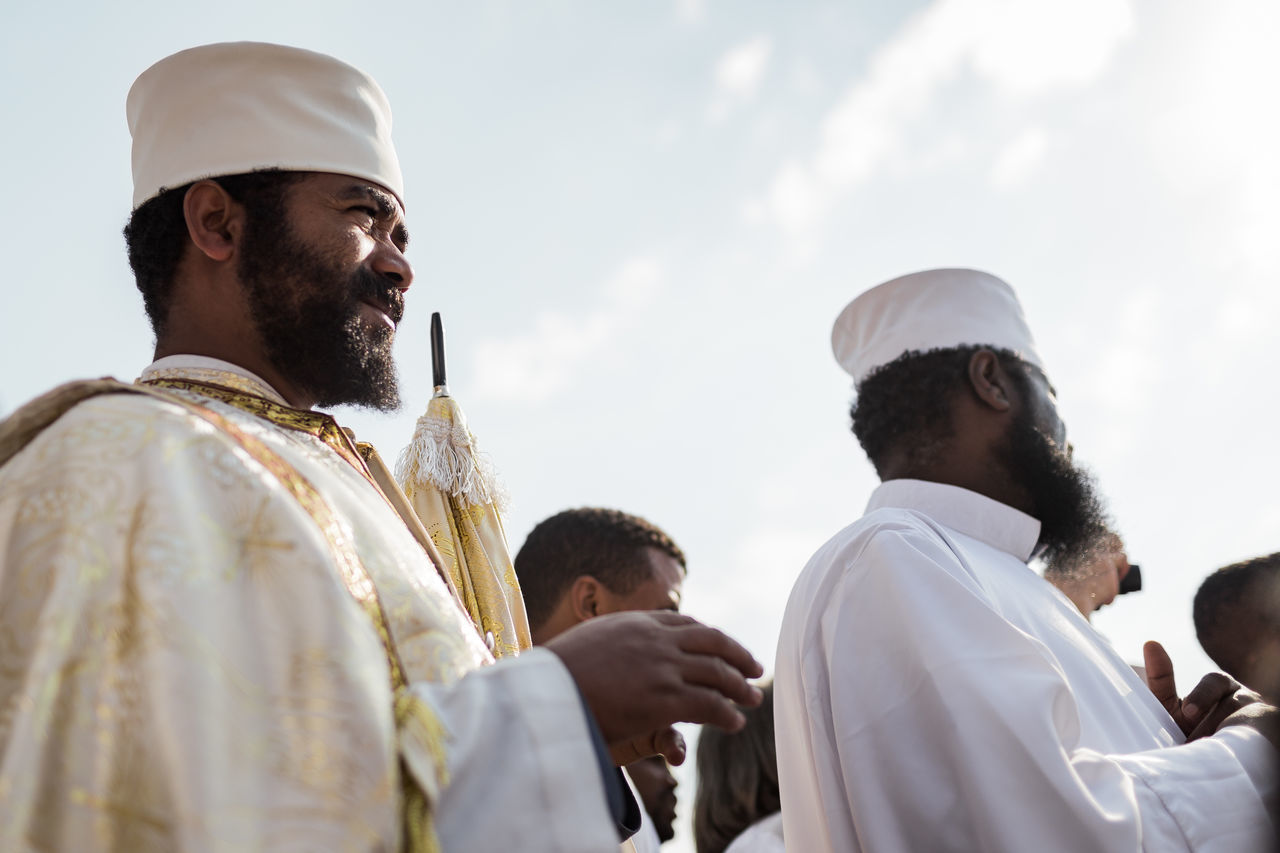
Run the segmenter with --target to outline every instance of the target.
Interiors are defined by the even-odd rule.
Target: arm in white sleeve
[[[846,573],[832,590],[821,616],[821,647],[808,653],[804,665],[807,691],[816,680],[830,685],[834,756],[863,850],[1108,851],[1243,851],[1262,837],[1262,805],[1247,773],[1225,744],[1211,740],[1124,756],[1105,755],[1081,747],[1077,700],[1045,645],[1008,623],[940,540],[914,530],[877,531],[857,560],[857,570]]]
[[[430,707],[444,732],[445,756],[443,775],[430,744],[402,727],[401,749],[409,769],[432,799],[436,828],[443,850],[597,851],[618,848],[619,830],[606,804],[606,791],[585,711],[572,678],[553,652],[536,648],[472,673],[450,686],[416,682],[409,690]]]

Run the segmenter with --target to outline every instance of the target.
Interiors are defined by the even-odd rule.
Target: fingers
[[[722,659],[747,678],[757,678],[763,674],[763,667],[751,654],[747,649],[720,631],[698,623],[694,622],[682,629],[678,644],[682,651],[698,655],[708,655]]]
[[[658,753],[664,757],[669,765],[678,766],[684,762],[687,754],[687,747],[683,737],[675,728],[668,727],[657,734],[654,744]]]
[[[707,655],[689,655],[682,664],[682,677],[686,683],[711,688],[739,705],[754,707],[761,702],[763,695],[761,690],[748,682],[739,671],[720,658]]]
[[[744,716],[733,703],[724,697],[719,691],[712,688],[689,684],[684,686],[674,701],[675,721],[713,725],[731,732],[736,732],[744,726],[746,721]]]
[[[662,755],[670,765],[677,766],[686,761],[687,749],[683,736],[671,726],[636,737],[630,740],[611,744],[609,749],[611,758],[616,766],[624,766],[654,755]]]
[[[1206,675],[1192,691],[1183,699],[1182,712],[1187,721],[1198,721],[1203,714],[1237,692],[1241,686],[1236,680],[1221,672],[1213,672]]]
[[[1171,660],[1161,644],[1155,641],[1148,641],[1143,648],[1148,687],[1169,713],[1173,716],[1179,710],[1180,704],[1175,683],[1173,665]]]
[[[653,736],[647,736],[611,744],[609,748],[610,758],[615,766],[621,767],[643,759],[656,752],[651,742],[646,743],[646,739]]]

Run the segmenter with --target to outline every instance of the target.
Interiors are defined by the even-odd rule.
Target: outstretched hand
[[[1226,674],[1219,672],[1208,673],[1186,697],[1180,698],[1177,693],[1172,661],[1160,643],[1149,640],[1143,648],[1148,687],[1169,713],[1189,740],[1213,734],[1227,718],[1242,708],[1260,701],[1260,697]]]
[[[763,694],[746,679],[759,677],[764,670],[745,648],[719,631],[686,616],[667,612],[625,612],[596,617],[569,629],[545,644],[562,659],[590,708],[615,760],[659,753],[678,764],[684,757],[683,739],[668,728],[675,722],[708,723],[735,732],[746,722],[735,704],[752,707],[760,703]]]

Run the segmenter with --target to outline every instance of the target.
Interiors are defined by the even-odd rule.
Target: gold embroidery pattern
[[[140,385],[184,390],[215,399],[280,426],[310,434],[331,447],[372,482],[372,478],[351,440],[331,416],[323,413],[292,408],[235,388],[204,382],[170,378],[144,380]],[[236,378],[228,373],[228,378]]]
[[[4,517],[27,522],[0,566],[0,748],[14,735],[14,720],[39,722],[41,749],[57,748],[64,731],[81,731],[92,719],[100,743],[113,745],[99,760],[113,775],[84,784],[49,770],[55,766],[86,768],[84,756],[54,755],[39,765],[38,804],[26,806],[32,786],[0,778],[0,814],[22,815],[53,832],[67,812],[58,802],[72,802],[98,815],[95,847],[170,849],[178,831],[217,835],[222,820],[179,812],[152,763],[157,759],[146,717],[146,682],[139,677],[154,655],[175,653],[215,680],[219,693],[272,711],[275,727],[246,731],[235,751],[292,784],[313,787],[318,797],[334,797],[333,785],[344,779],[355,798],[280,824],[280,812],[260,829],[283,842],[308,847],[308,826],[351,814],[349,829],[377,839],[380,833],[355,815],[378,815],[396,786],[401,788],[402,830],[411,850],[432,848],[431,797],[416,788],[419,778],[446,777],[446,732],[426,701],[401,702],[408,673],[447,683],[484,660],[483,649],[456,634],[468,622],[434,572],[428,571],[434,587],[422,583],[420,555],[409,539],[397,539],[400,557],[374,561],[375,575],[361,559],[386,553],[373,536],[379,513],[366,516],[351,499],[362,500],[363,490],[335,492],[333,506],[289,460],[299,443],[250,422],[241,427],[205,387],[124,386],[103,381],[99,390],[140,392],[180,407],[200,420],[175,430],[172,415],[156,420],[118,408],[115,416],[72,419],[30,448],[21,466],[0,468],[0,545],[4,545]],[[352,763],[359,741],[378,734],[342,728],[361,711],[322,687],[349,679],[317,645],[301,649],[286,663],[289,680],[268,694],[250,668],[226,658],[223,634],[205,636],[189,622],[191,586],[296,582],[300,552],[319,543],[310,532],[298,539],[299,508],[311,520],[327,552],[341,569],[344,588],[372,622],[386,658],[401,735],[432,756],[424,774],[369,773],[376,764]],[[116,472],[133,470],[140,457],[193,468],[215,493],[216,513],[188,512],[176,526],[167,506],[147,503],[147,486],[126,488]],[[295,411],[306,433],[332,447],[350,441],[327,416],[299,412],[264,400],[278,414]],[[45,650],[52,629],[60,639],[54,656],[70,662],[52,677],[31,681],[36,649]],[[78,577],[98,610],[78,604],[50,585]],[[74,456],[90,463],[46,485],[43,474]],[[125,575],[124,598],[109,597],[122,567],[147,579],[140,587]],[[296,501],[269,500],[262,489],[264,476],[286,490]],[[360,481],[316,444],[328,472],[343,471],[344,483]],[[38,601],[57,602],[60,623],[52,628]],[[11,835],[0,828],[0,840],[27,837],[30,843],[51,843],[52,835]],[[98,672],[100,651],[115,669],[83,679],[85,665]],[[114,533],[139,497],[127,537]],[[392,633],[386,602],[389,594],[402,622]],[[103,684],[108,691],[78,698],[67,693]],[[413,648],[414,665],[405,670],[403,645]],[[200,559],[189,559],[193,540],[206,548]],[[152,422],[167,424],[161,440],[152,435]],[[110,553],[120,541],[128,543],[129,554]],[[47,529],[58,550],[43,548]],[[369,650],[360,627],[362,655]],[[131,662],[145,645],[147,656]]]
[[[224,387],[248,395],[270,399],[285,406],[284,400],[274,390],[260,382],[227,370],[203,367],[184,366],[173,368],[149,368],[145,373],[144,383],[150,383],[154,380],[176,380]]]
[[[335,849],[335,839],[382,839],[395,818],[396,785],[390,709],[380,729],[368,665],[378,648],[347,592],[335,582],[321,537],[298,525],[305,517],[293,501],[262,500],[269,477],[228,434],[192,414],[122,405],[105,398],[42,435],[0,472],[0,739],[6,771],[0,794],[0,849],[94,849],[169,850],[198,839],[208,849]],[[288,618],[289,632],[273,639],[269,612],[248,619],[255,631],[236,636],[240,606],[260,603],[268,607],[294,602],[328,607],[324,621]],[[153,493],[152,481],[179,482],[195,473],[176,513],[167,487]],[[256,802],[235,772],[251,773],[271,805]],[[185,739],[180,766],[170,764],[176,737]],[[243,724],[232,731],[215,722],[224,715]],[[179,693],[156,693],[156,683],[181,686]],[[358,651],[332,641],[346,635]],[[268,673],[256,668],[259,660],[276,668]],[[213,735],[213,752],[201,739]]]
[[[327,542],[348,590],[369,616],[385,648],[393,686],[399,689],[407,684],[374,583],[355,555],[355,548],[326,502],[313,485],[277,454],[256,438],[249,435],[221,415],[183,398],[180,402],[190,411],[231,437],[276,479],[298,502],[313,520]],[[313,413],[306,413],[279,406],[263,398],[249,398],[273,410],[281,409],[299,415],[310,414],[317,418],[324,418],[337,429],[331,418]],[[188,384],[169,380],[158,380],[146,384],[182,387]],[[146,392],[172,402],[180,398],[146,389]],[[228,390],[228,395],[243,396],[236,392]]]

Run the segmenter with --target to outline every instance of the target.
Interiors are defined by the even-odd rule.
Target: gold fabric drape
[[[475,440],[455,399],[442,394],[432,398],[424,415],[419,419],[412,443],[404,450],[396,476],[413,509],[433,541],[462,602],[481,632],[492,637],[491,651],[498,657],[515,655],[531,646],[531,637],[520,588],[507,543],[499,508],[501,500],[493,474],[476,451]]]

